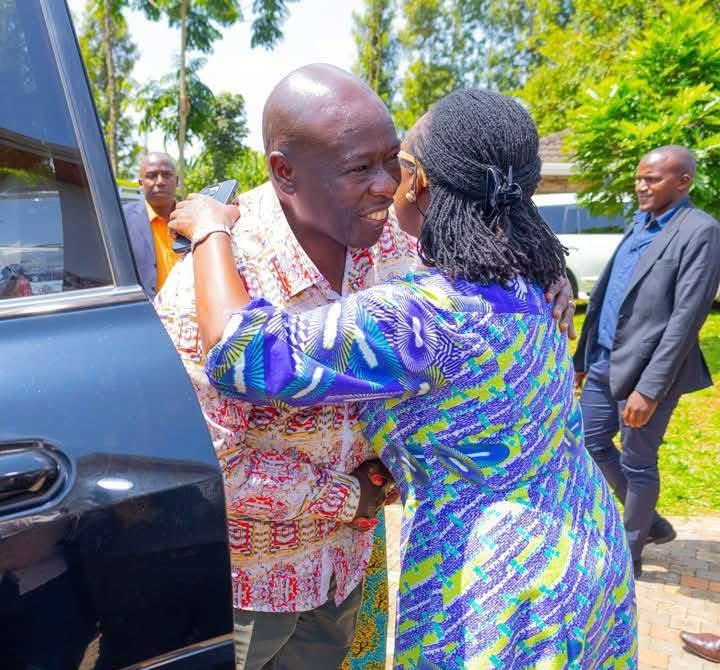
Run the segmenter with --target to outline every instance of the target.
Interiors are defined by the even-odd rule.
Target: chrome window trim
[[[79,289],[65,292],[0,300],[0,321],[7,319],[49,314],[133,302],[149,300],[140,286],[136,285],[120,287],[108,285],[103,287],[87,289]]]

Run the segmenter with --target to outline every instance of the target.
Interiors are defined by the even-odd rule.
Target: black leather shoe
[[[635,579],[639,579],[642,574],[642,560],[640,559],[634,559],[633,562],[633,567],[634,575]]]
[[[655,544],[664,544],[673,540],[677,537],[676,531],[668,520],[661,517],[651,528],[646,539],[646,544],[654,543]]]
[[[694,634],[683,631],[680,635],[688,650],[706,659],[720,664],[720,637],[709,633],[701,634]]]

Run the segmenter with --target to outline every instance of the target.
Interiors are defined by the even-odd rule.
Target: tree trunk
[[[106,137],[113,173],[117,176],[118,168],[117,133],[118,121],[117,94],[113,54],[114,34],[111,16],[111,0],[103,0],[103,10],[102,41],[107,73],[106,96],[108,104],[108,119],[106,131]]]
[[[180,196],[185,197],[185,166],[184,149],[187,123],[190,107],[190,102],[187,95],[186,84],[186,52],[187,30],[187,13],[189,0],[183,0],[181,7],[181,39],[180,62],[179,85],[179,117],[178,140],[178,168],[179,188]]]

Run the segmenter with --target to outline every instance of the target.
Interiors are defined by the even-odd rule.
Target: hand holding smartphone
[[[209,196],[225,204],[231,203],[237,191],[238,185],[238,180],[230,179],[207,186],[200,191],[200,194]],[[177,236],[173,243],[173,250],[175,253],[182,254],[189,252],[191,248],[191,241],[182,236]]]

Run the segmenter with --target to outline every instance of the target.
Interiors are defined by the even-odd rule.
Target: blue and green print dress
[[[423,270],[400,280],[393,280],[324,307],[295,315],[258,300],[231,318],[222,340],[208,354],[206,372],[219,390],[254,403],[281,401],[295,406],[364,399],[364,432],[396,479],[404,504],[401,544],[401,570],[394,664],[396,668],[549,670],[563,668],[630,670],[637,667],[636,615],[631,560],[617,508],[603,479],[583,447],[581,415],[573,393],[573,371],[566,337],[559,332],[540,288],[518,279],[509,287],[450,281],[434,270]]]

